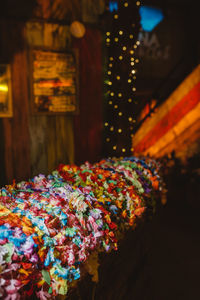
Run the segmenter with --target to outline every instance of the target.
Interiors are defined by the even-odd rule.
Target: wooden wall
[[[1,45],[0,56],[0,63],[11,63],[13,106],[13,110],[14,114],[12,118],[0,118],[0,186],[13,182],[13,178],[17,181],[26,180],[40,173],[47,174],[57,167],[58,163],[79,163],[86,160],[95,161],[101,157],[102,103],[102,85],[101,62],[101,32],[97,29],[87,28],[85,37],[80,40],[74,41],[72,45],[68,26],[64,26],[57,31],[62,35],[57,37],[56,41],[52,39],[50,34],[46,34],[48,27],[52,24],[46,23],[35,28],[37,28],[34,32],[31,22],[25,23],[21,23],[18,21],[9,21],[4,19],[0,24],[0,41]],[[79,94],[80,112],[76,117],[68,115],[56,115],[52,116],[42,115],[34,115],[30,108],[30,83],[29,48],[34,46],[44,47],[48,46],[52,49],[62,50],[66,51],[73,46],[79,50]],[[40,34],[40,38],[36,37]]]

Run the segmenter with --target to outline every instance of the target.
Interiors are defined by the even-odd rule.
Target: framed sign
[[[66,53],[64,52],[59,52],[37,49],[31,49],[31,69],[32,76],[31,80],[32,102],[32,106],[33,112],[38,113],[52,114],[67,113],[76,113],[78,109],[77,96],[78,87],[77,80],[78,76],[77,63],[77,53],[73,52]]]
[[[0,117],[11,117],[13,116],[12,105],[12,101],[11,82],[11,76],[10,65],[8,64],[0,64]]]

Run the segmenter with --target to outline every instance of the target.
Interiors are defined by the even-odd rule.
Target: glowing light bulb
[[[114,96],[114,92],[111,92],[110,95],[113,96]]]
[[[108,85],[112,85],[112,82],[110,81],[109,80]]]
[[[139,63],[139,59],[136,59],[135,62],[138,63]]]
[[[113,41],[118,42],[119,39],[117,37],[113,39],[115,40]]]
[[[109,43],[110,41],[109,37],[108,39],[107,37],[106,42]]]
[[[120,76],[116,76],[117,80],[120,80]]]
[[[106,122],[103,124],[107,127],[109,125],[108,122]]]
[[[132,148],[130,150],[132,153],[134,149]]]
[[[118,19],[118,15],[116,13],[114,16],[114,19]]]
[[[130,117],[128,119],[130,123],[132,121],[132,117]]]
[[[114,108],[117,109],[118,107],[118,105],[114,105]]]
[[[134,45],[135,50],[137,47],[137,45]]]
[[[112,101],[107,102],[110,104],[108,105],[112,105]]]
[[[130,50],[130,54],[134,54],[134,51],[132,50]]]
[[[115,146],[113,146],[113,150],[116,150],[118,148]]]
[[[118,93],[118,97],[122,97],[122,93]]]
[[[112,67],[113,66],[111,62],[109,65],[109,67]]]
[[[131,79],[128,79],[128,83],[131,83],[132,82]]]
[[[112,125],[110,128],[110,131],[114,131],[114,127]]]
[[[131,57],[131,61],[134,61],[134,59],[135,58]]]
[[[131,64],[132,67],[135,63],[133,61],[129,64]]]
[[[123,56],[120,55],[119,58],[121,61],[123,58]]]
[[[133,35],[131,33],[129,36],[130,39],[133,39]]]
[[[123,147],[122,152],[126,152],[126,149],[124,148]]]
[[[138,7],[140,5],[140,1],[137,1],[136,4]]]
[[[119,112],[118,115],[121,116],[122,116],[122,112]]]
[[[108,71],[107,74],[110,75],[111,75],[111,71]]]
[[[122,50],[123,48],[123,51],[126,51],[127,47],[125,46],[123,46]]]
[[[106,35],[109,36],[110,36],[110,32],[106,32]]]
[[[129,97],[128,102],[131,103],[132,101],[131,97],[130,99]]]
[[[112,61],[113,61],[113,57],[108,58]]]
[[[139,45],[140,45],[140,41],[136,41],[136,44]]]
[[[134,69],[130,72],[133,74],[135,74],[136,71]]]
[[[128,3],[126,1],[124,4],[125,7],[128,7]]]
[[[121,133],[122,131],[121,127],[119,130],[118,128],[118,132]]]
[[[123,31],[120,30],[119,33],[119,35],[123,35]]]
[[[110,138],[106,138],[106,141],[109,142],[110,142]]]
[[[130,136],[131,136],[132,139],[134,136],[133,132]]]
[[[134,87],[131,89],[134,91],[136,91],[136,88]]]

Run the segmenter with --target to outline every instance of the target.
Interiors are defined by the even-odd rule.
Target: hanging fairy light
[[[109,1],[110,5],[110,21],[107,23],[110,24],[105,33],[106,37],[105,38],[107,46],[108,56],[107,72],[106,73],[108,77],[107,86],[109,91],[107,95],[108,99],[106,109],[106,118],[104,124],[105,132],[106,150],[105,152],[106,156],[119,156],[130,155],[132,150],[131,141],[133,135],[134,113],[135,98],[134,95],[136,88],[134,83],[136,79],[136,68],[135,64],[138,63],[138,59],[134,56],[135,50],[139,45],[137,38],[139,26],[139,11],[140,1],[130,0],[118,0],[120,1]],[[119,4],[114,6],[113,6],[115,2]],[[136,22],[133,24],[133,19]]]

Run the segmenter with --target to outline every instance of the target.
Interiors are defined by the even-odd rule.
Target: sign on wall
[[[31,56],[32,78],[31,82],[32,98],[32,106],[33,112],[38,113],[46,113],[50,114],[65,113],[73,113],[77,112],[78,108],[77,99],[77,77],[78,73],[77,68],[77,55],[73,52],[64,53],[38,49],[33,49],[31,52]]]
[[[0,64],[0,117],[12,117],[13,115],[12,106],[12,102],[11,83],[11,78],[10,65],[6,64]]]

